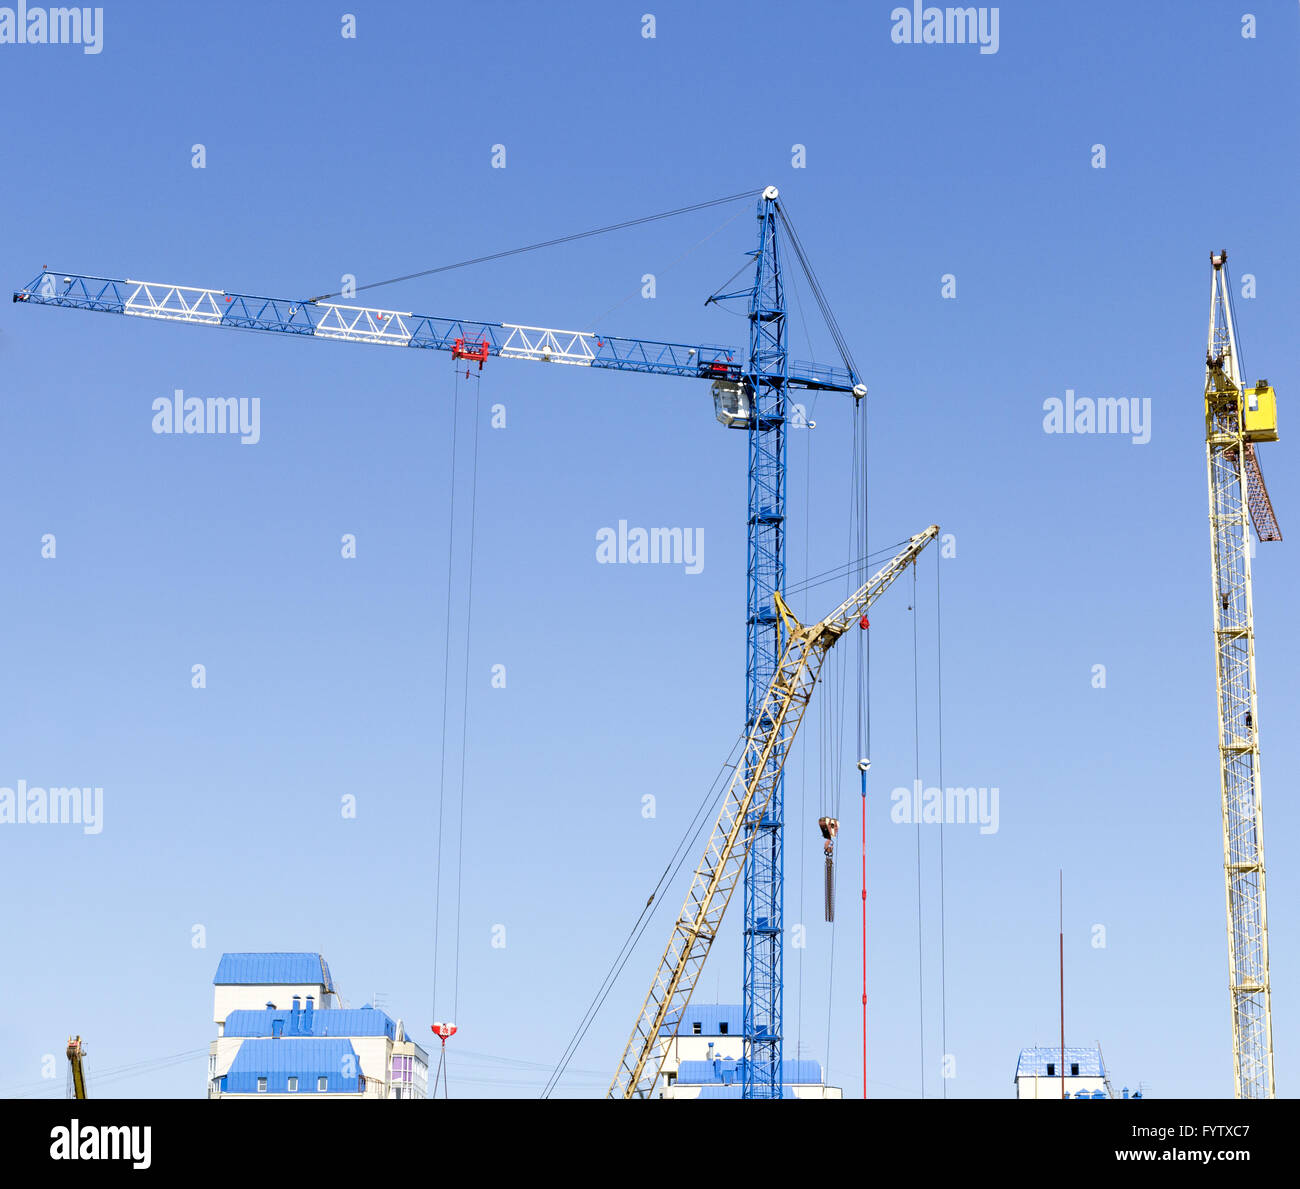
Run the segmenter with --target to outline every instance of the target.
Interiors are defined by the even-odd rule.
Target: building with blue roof
[[[361,1097],[365,1095],[365,1077],[360,1072],[360,1059],[351,1042],[344,1038],[328,1039],[304,1038],[277,1039],[255,1038],[241,1043],[228,1069],[219,1079],[218,1096],[246,1095],[351,1094]]]
[[[214,980],[214,1020],[218,1035],[209,1048],[208,1097],[281,1097],[305,1094],[362,1098],[422,1099],[427,1096],[428,1056],[425,1049],[406,1035],[403,1021],[372,1005],[348,1009],[336,990],[327,963],[319,953],[223,953]]]
[[[1106,1099],[1114,1097],[1102,1055],[1100,1046],[1059,1046],[1030,1046],[1021,1050],[1018,1058],[1015,1077],[1016,1098],[1021,1099],[1058,1099],[1063,1097],[1078,1099]]]
[[[740,1005],[712,1004],[690,1004],[679,1013],[674,1013],[661,1029],[661,1035],[669,1038],[659,1089],[660,1097],[672,1099],[721,1099],[742,1097],[744,1079],[743,1010]],[[842,1098],[842,1089],[825,1085],[821,1065],[816,1060],[782,1061],[782,1098]]]
[[[300,952],[273,952],[269,953],[226,953],[221,956],[214,980],[214,1021],[221,1036],[226,1017],[232,1010],[287,1007],[293,997],[311,1001],[316,1008],[337,1006],[335,989],[328,965],[320,953]]]
[[[313,985],[331,993],[334,989],[327,963],[319,953],[287,952],[265,953],[227,953],[222,955],[213,985]]]

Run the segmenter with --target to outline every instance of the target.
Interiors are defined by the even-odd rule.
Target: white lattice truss
[[[221,322],[225,313],[225,294],[217,290],[149,282],[127,281],[128,292],[124,294],[123,313],[132,315],[203,324],[216,324]]]
[[[590,366],[596,354],[597,337],[587,332],[555,330],[507,324],[503,324],[508,334],[500,349],[500,356],[507,358],[520,358],[567,364]]]

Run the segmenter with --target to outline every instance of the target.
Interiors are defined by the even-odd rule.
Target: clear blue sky
[[[1255,583],[1278,1084],[1293,1093],[1300,1045],[1297,648],[1293,622],[1300,492],[1286,459],[1296,447],[1300,13],[1295,3],[1001,4],[999,50],[893,44],[888,4],[482,4],[473,9],[349,0],[345,5],[108,3],[102,48],[1,45],[4,289],[51,268],[299,296],[378,279],[765,185],[779,185],[870,386],[871,538],[884,545],[936,521],[957,537],[956,558],[926,557],[918,578],[922,778],[936,783],[934,566],[943,564],[944,783],[1000,789],[1000,831],[945,830],[946,1028],[954,1097],[1009,1094],[1017,1050],[1056,1036],[1057,869],[1065,868],[1068,1041],[1100,1041],[1116,1079],[1165,1096],[1231,1093],[1201,395],[1210,249],[1257,278],[1257,298],[1237,303],[1248,368],[1280,392],[1283,442],[1260,452],[1287,543],[1261,548]],[[454,379],[446,355],[300,342],[7,304],[0,308],[5,609],[0,621],[0,783],[102,785],[105,828],[0,827],[0,1093],[41,1092],[41,1059],[81,1032],[97,1073],[180,1053],[197,1056],[99,1091],[185,1097],[203,1092],[213,973],[222,950],[321,949],[354,1005],[378,991],[416,1034],[455,1013],[453,1093],[535,1094],[735,735],[743,705],[745,440],[715,423],[706,384],[491,361],[479,400],[506,406],[507,428],[482,426],[469,683],[459,993],[453,989],[454,845],[447,846],[437,1004],[431,984]],[[376,302],[423,312],[743,346],[744,321],[702,302],[741,265],[754,237],[751,209],[736,206],[378,291]],[[870,913],[871,1092],[917,1096],[924,1029],[927,1094],[942,1092],[938,833],[923,831],[918,919],[917,830],[890,822],[888,792],[914,779],[911,585],[880,602],[874,630]],[[823,777],[816,717],[790,767],[787,920],[808,922],[808,949],[787,951],[787,1055],[830,1056],[830,1079],[857,1093],[856,812],[851,744]],[[845,400],[824,396],[791,447],[791,579],[846,558],[850,419]],[[566,1093],[604,1090],[681,897],[677,887],[576,1058]],[[151,402],[174,391],[261,398],[261,443],[151,433]],[[595,564],[595,531],[619,522],[704,529],[704,570]],[[1042,404],[1065,394],[1150,398],[1152,439],[1044,434]],[[842,780],[846,836],[835,960],[820,909],[819,785]],[[735,919],[702,978],[701,999],[739,1000]],[[833,359],[806,289],[790,322],[794,353]],[[452,690],[464,679],[464,533],[453,572]],[[460,728],[458,691],[448,725],[448,835],[454,844]],[[1257,38],[1240,36],[1243,6],[1258,16]],[[341,11],[357,14],[357,38],[340,37]]]

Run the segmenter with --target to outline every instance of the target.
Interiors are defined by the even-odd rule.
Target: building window
[[[1046,1072],[1048,1077],[1055,1076],[1055,1063],[1048,1063]]]
[[[297,1092],[298,1088],[298,1078],[293,1076],[288,1078],[288,1092]]]
[[[724,1021],[720,1023],[719,1027],[720,1031],[720,1034],[724,1035],[728,1034],[728,1023]]]
[[[1070,1069],[1071,1076],[1079,1077],[1079,1065],[1076,1063],[1072,1063]]]
[[[318,1092],[327,1092],[328,1080],[326,1076],[320,1076],[318,1079],[318,1084],[317,1086]]]
[[[257,1093],[263,1093],[267,1092],[267,1077],[259,1077],[257,1080]]]
[[[692,1031],[693,1035],[702,1035],[702,1027],[701,1022],[697,1021],[692,1024]]]

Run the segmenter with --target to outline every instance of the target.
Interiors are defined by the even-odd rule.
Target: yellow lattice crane
[[[683,1016],[744,864],[755,829],[749,828],[762,819],[830,648],[856,623],[865,628],[868,609],[940,531],[936,524],[911,539],[891,561],[823,620],[811,625],[801,625],[778,593],[775,603],[785,630],[785,646],[758,713],[747,735],[743,754],[724,797],[719,815],[607,1095],[612,1098],[648,1098],[652,1094],[668,1049]],[[745,1058],[750,1058],[748,1037]]]
[[[1275,1098],[1260,765],[1249,523],[1252,519],[1260,542],[1282,539],[1254,449],[1257,442],[1277,440],[1276,397],[1268,382],[1244,383],[1224,251],[1212,254],[1212,293],[1206,365],[1205,409],[1212,561],[1212,574],[1230,989],[1234,1050],[1235,1095],[1239,1098]]]

